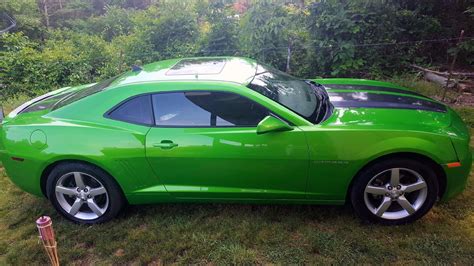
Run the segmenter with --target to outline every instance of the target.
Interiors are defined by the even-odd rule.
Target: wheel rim
[[[364,192],[364,200],[367,207],[373,214],[382,218],[392,220],[401,219],[412,215],[421,208],[426,200],[428,190],[426,182],[420,174],[413,170],[405,168],[392,168],[383,171],[373,177],[368,183]]]
[[[76,218],[83,220],[90,220],[97,219],[105,213],[109,205],[109,197],[106,189],[98,179],[88,174],[80,172],[71,172],[60,177],[57,182],[55,188],[55,192],[57,201],[63,210]]]

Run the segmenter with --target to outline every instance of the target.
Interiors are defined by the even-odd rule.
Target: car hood
[[[322,124],[337,126],[357,125],[364,126],[369,125],[373,128],[390,128],[403,129],[428,130],[433,131],[433,128],[444,128],[450,125],[453,111],[445,105],[425,96],[394,84],[383,82],[355,79],[315,79],[314,81],[323,85],[327,92],[331,103],[335,106],[334,113]]]

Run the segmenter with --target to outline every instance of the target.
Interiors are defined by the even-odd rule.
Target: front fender
[[[358,154],[358,158],[368,158],[362,162],[372,161],[383,156],[396,153],[413,153],[425,156],[431,159],[440,165],[457,161],[457,156],[449,138],[440,138],[437,143],[430,139],[426,139],[418,137],[397,137],[378,142],[369,146]]]
[[[456,161],[457,157],[449,137],[431,133],[408,131],[367,130],[333,129],[318,127],[305,127],[310,153],[310,160],[308,186],[308,198],[314,198],[332,200],[344,200],[351,181],[362,168],[374,160],[383,156],[395,153],[415,153],[430,158],[440,165]]]

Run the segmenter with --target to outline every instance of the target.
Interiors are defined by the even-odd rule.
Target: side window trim
[[[121,101],[117,104],[104,113],[103,117],[108,119],[127,123],[132,124],[150,127],[154,127],[154,123],[155,119],[152,98],[152,93],[142,93],[144,94],[140,94],[132,96]],[[151,115],[152,123],[140,123],[135,121],[131,121],[126,119],[119,119],[111,116],[112,113],[130,101],[134,99],[143,96],[147,96],[149,103],[150,101],[151,111]]]
[[[234,94],[244,98],[262,107],[267,111],[269,116],[273,116],[293,126],[295,125],[291,122],[272,111],[268,108],[248,97],[235,92],[233,92],[222,90],[178,90],[174,91],[150,92],[135,95],[125,99],[120,102],[114,106],[104,113],[103,117],[109,119],[142,126],[161,128],[256,128],[256,126],[192,126],[176,126],[172,125],[168,126],[164,125],[156,125],[155,111],[152,96],[157,94],[174,93],[181,93],[197,91],[202,92],[218,92]],[[111,117],[111,114],[117,109],[129,101],[135,98],[139,97],[147,95],[151,105],[151,115],[153,123],[149,124],[145,123],[140,123],[133,121],[128,121],[123,119],[119,119]]]

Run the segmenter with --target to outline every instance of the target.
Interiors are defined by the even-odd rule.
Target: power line
[[[405,45],[409,44],[430,43],[436,43],[454,41],[458,40],[460,38],[445,38],[441,39],[429,39],[409,41],[395,42],[366,43],[354,44],[350,44],[344,43],[345,47],[363,47],[384,46]],[[260,52],[268,50],[287,49],[289,46],[276,46],[272,47],[263,48],[258,50],[249,49],[251,48],[245,49],[231,49],[213,50],[207,51],[209,50],[202,50],[202,52],[243,52],[247,51],[252,52]],[[326,45],[316,45],[312,44],[306,45],[301,45],[298,47],[305,48],[335,48],[340,47],[343,43],[339,42],[334,44]],[[474,40],[474,37],[467,37],[462,39],[463,41],[470,40]]]
[[[264,53],[267,51],[283,50],[287,50],[289,46],[275,46],[259,49],[246,48],[234,49],[217,49],[209,50],[206,48],[202,49],[188,48],[187,50],[173,51],[152,51],[157,53],[158,56],[165,57],[172,56],[176,54],[176,52],[180,53],[183,56],[192,56],[206,54],[225,54],[223,53],[231,54],[250,55],[258,53]],[[426,39],[409,41],[395,42],[366,43],[349,44],[340,42],[334,44],[328,45],[318,45],[312,44],[300,45],[296,48],[333,49],[343,46],[346,47],[377,47],[403,45],[417,44],[430,43],[436,43],[449,42],[458,40],[458,38],[441,38],[439,39]],[[146,52],[140,53],[132,52],[131,55],[136,56],[153,56],[150,52]],[[474,40],[474,37],[467,37],[462,40],[467,41]]]

